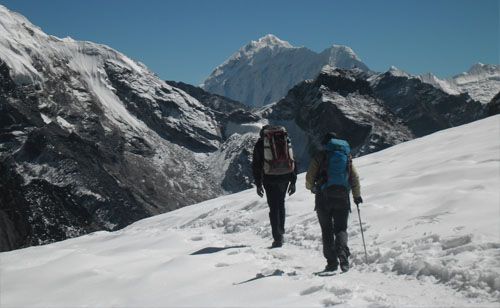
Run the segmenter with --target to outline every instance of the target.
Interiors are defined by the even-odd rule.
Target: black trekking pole
[[[358,215],[359,219],[359,221],[362,237],[363,244],[364,248],[365,256],[366,263],[368,263],[368,257],[365,242],[363,230],[362,225],[359,206],[360,205],[356,204],[357,208]]]

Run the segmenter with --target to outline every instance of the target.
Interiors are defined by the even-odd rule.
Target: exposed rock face
[[[487,110],[488,116],[490,116],[495,115],[500,113],[500,92],[495,95],[495,96],[490,102],[487,106]]]
[[[182,90],[199,101],[201,103],[207,107],[224,115],[228,114],[235,110],[241,109],[245,110],[249,108],[244,104],[238,101],[233,100],[227,97],[215,94],[210,93],[202,89],[202,88],[181,82],[171,81],[165,81],[170,85],[177,88]]]
[[[466,72],[457,75],[452,78],[451,82],[456,85],[459,90],[464,93],[468,93],[473,99],[486,104],[494,95],[500,91],[500,65],[476,63]]]
[[[232,134],[220,149],[211,157],[210,170],[215,173],[218,178],[222,179],[222,188],[226,191],[232,193],[240,191],[246,188],[250,188],[253,182],[251,166],[253,148],[258,138],[257,130],[260,130],[260,125],[256,124],[250,125],[250,130],[245,133],[236,133]]]
[[[372,78],[371,82],[376,96],[381,99],[390,110],[404,121],[414,134],[418,137],[443,129],[467,123],[484,117],[484,106],[480,103],[473,100],[466,94],[452,95],[446,93],[416,78],[400,75],[390,71]]]
[[[111,86],[116,89],[115,94],[133,116],[140,120],[161,137],[198,152],[216,151],[221,140],[221,136],[217,129],[217,123],[209,109],[205,107],[198,101],[176,88],[167,85],[155,76],[140,76],[126,66],[114,61],[106,61],[104,67]]]
[[[116,230],[142,218],[208,199],[224,193],[223,183],[226,170],[211,171],[210,166],[226,141],[222,131],[226,125],[219,121],[219,112],[216,107],[203,104],[185,92],[162,81],[141,64],[106,46],[67,39],[60,39],[47,35],[19,14],[15,14],[0,5],[0,131],[0,251],[52,242],[98,230]],[[228,158],[228,165],[238,165],[229,159],[241,160],[239,156],[235,154]],[[242,189],[249,186],[238,187],[235,183],[230,189]],[[223,107],[232,112],[232,104]]]
[[[230,122],[237,123],[256,122],[260,120],[260,118],[249,111],[247,106],[239,102],[220,95],[210,93],[205,91],[201,88],[181,82],[167,81],[168,84],[181,89],[196,99],[210,110],[217,122],[223,138],[227,138],[231,136],[226,131]]]
[[[258,115],[248,110],[247,106],[241,103],[220,95],[208,93],[201,88],[180,82],[170,81],[166,83],[183,90],[198,100],[205,106],[211,109],[219,123],[224,142],[218,150],[210,156],[209,163],[209,169],[216,174],[216,177],[222,179],[221,185],[224,190],[231,193],[238,192],[245,188],[250,188],[253,181],[251,169],[251,164],[253,147],[258,137],[258,133],[262,125],[262,118]]]
[[[301,170],[305,169],[310,158],[320,147],[320,140],[326,132],[336,132],[339,136],[348,140],[352,147],[355,155],[360,155],[380,150],[390,146],[414,138],[411,133],[391,111],[387,109],[381,101],[376,98],[363,72],[358,70],[351,71],[325,67],[315,80],[302,82],[291,90],[284,99],[262,111],[263,116],[268,119],[270,123],[283,124],[291,128],[292,141],[301,140],[302,146],[296,146],[295,151],[300,159]],[[294,128],[295,124],[299,129]]]
[[[97,230],[114,230],[125,226],[139,219],[200,201],[221,194],[220,181],[211,177],[207,163],[198,162],[193,152],[178,144],[191,144],[194,149],[210,149],[211,141],[195,143],[190,143],[185,134],[169,136],[174,142],[170,142],[151,131],[136,132],[132,129],[121,127],[111,122],[95,100],[83,101],[78,97],[70,95],[68,90],[58,92],[65,84],[49,79],[39,91],[36,86],[27,85],[21,86],[14,83],[3,62],[0,86],[0,108],[2,116],[0,128],[0,200],[0,222],[2,231],[1,250],[46,243],[80,235]],[[154,114],[155,110],[143,107],[142,112]],[[85,103],[89,104],[85,111],[78,109]],[[221,137],[207,133],[213,139]],[[158,131],[167,130],[159,126]]]
[[[356,67],[367,71],[368,68],[348,46],[334,45],[319,54],[304,47],[294,47],[287,42],[269,34],[256,41],[252,41],[234,54],[226,61],[215,69],[202,86],[207,91],[225,96],[242,102],[253,107],[260,107],[279,100],[296,84],[307,79],[315,78],[325,64],[348,69]]]
[[[326,66],[316,79],[302,82],[289,91],[286,97],[277,103],[263,108],[259,113],[271,123],[285,125],[291,133],[294,143],[295,152],[300,159],[301,170],[305,170],[307,163],[312,155],[319,147],[319,141],[326,132],[333,131],[349,141],[356,156],[380,150],[401,142],[447,128],[475,121],[486,116],[486,106],[471,99],[467,94],[451,95],[392,67],[388,73],[376,74],[359,70],[348,70],[336,69]]]

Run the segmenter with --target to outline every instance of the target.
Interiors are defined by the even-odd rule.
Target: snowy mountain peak
[[[415,77],[425,83],[432,85],[437,88],[442,90],[446,93],[453,95],[458,95],[461,93],[459,89],[454,85],[454,83],[447,80],[443,80],[431,73],[426,73]]]
[[[396,77],[405,77],[409,78],[410,76],[409,74],[404,71],[400,69],[395,66],[391,66],[388,71],[388,73]]]
[[[319,54],[305,47],[294,47],[289,43],[278,38],[271,33],[257,40],[253,41],[241,48],[222,64],[218,66],[204,82],[201,87],[210,92],[228,97],[251,106],[263,106],[275,102],[281,98],[295,85],[304,80],[315,78],[324,65],[347,69],[358,68],[365,71],[369,71],[368,67],[363,63],[350,47],[341,45],[334,45]]]
[[[462,92],[467,92],[474,99],[487,104],[496,94],[500,92],[500,65],[491,64],[475,63],[468,71],[455,76],[448,81],[458,88]]]
[[[500,92],[500,65],[476,63],[467,71],[450,78],[445,79],[441,79],[430,73],[423,74],[415,77],[421,80],[422,82],[430,84],[447,93],[453,95],[458,95],[462,93],[468,93],[471,98],[484,104],[488,103],[494,96]]]
[[[330,49],[328,49],[330,52],[336,54],[349,57],[358,61],[362,61],[361,60],[353,50],[353,49],[347,46],[343,45],[338,45],[334,44]]]
[[[249,43],[241,48],[228,59],[223,65],[228,63],[232,61],[236,61],[242,59],[248,59],[253,57],[258,54],[262,51],[269,51],[273,54],[280,51],[284,49],[289,49],[294,48],[291,44],[287,42],[280,39],[272,34],[267,34],[266,36],[262,37],[256,41],[254,39]]]
[[[456,79],[461,77],[472,76],[485,77],[489,76],[498,75],[500,74],[500,65],[488,64],[484,64],[479,62],[473,65],[472,65],[470,69],[466,72],[464,72],[454,77]]]
[[[255,41],[253,41],[249,44],[256,46],[261,47],[259,48],[272,47],[293,48],[293,46],[288,42],[280,39],[276,36],[272,34],[268,34]]]
[[[22,15],[12,11],[5,7],[0,4],[0,33],[4,34],[11,33],[20,29],[19,25],[24,25],[24,30],[33,33],[30,35],[33,35],[35,31],[46,36],[46,34],[42,32],[40,28],[34,25],[27,19]]]

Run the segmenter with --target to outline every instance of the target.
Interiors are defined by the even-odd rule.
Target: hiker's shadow
[[[236,245],[234,246],[216,247],[206,247],[190,254],[191,255],[197,255],[210,254],[225,250],[230,249],[238,248],[242,248],[249,247],[246,245]]]
[[[189,255],[200,255],[216,253],[224,250],[237,248],[241,248],[250,247],[246,245],[234,245],[236,246],[214,247],[206,247],[192,253]],[[250,279],[237,283],[233,283],[233,285],[238,285],[246,283],[260,279],[268,277],[277,276],[284,276],[285,274],[284,270],[276,269],[275,271],[270,274],[265,275],[265,274],[260,273],[256,274],[256,276]],[[287,276],[295,276],[297,272],[286,273]]]
[[[256,276],[250,279],[237,283],[233,283],[233,285],[238,285],[254,281],[259,279],[276,276],[297,276],[297,272],[295,271],[290,272],[286,273],[283,270],[277,269],[275,271],[270,274],[265,275],[265,274],[260,273],[256,274]]]
[[[260,279],[268,277],[277,276],[282,276],[285,274],[283,270],[278,269],[273,272],[273,273],[266,275],[265,275],[261,273],[256,274],[256,276],[250,279],[237,283],[232,283],[235,285],[243,284],[246,283]]]

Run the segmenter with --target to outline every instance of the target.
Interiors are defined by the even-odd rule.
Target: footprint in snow
[[[203,237],[201,236],[193,236],[192,238],[191,236],[191,241],[199,241],[203,240]]]
[[[328,288],[322,288],[331,293],[332,293],[333,297],[323,299],[322,303],[325,307],[329,307],[345,303],[345,302],[353,297],[353,291],[349,289],[340,287],[332,286]]]
[[[218,263],[214,265],[216,266],[214,267],[227,267],[230,265],[226,263]]]
[[[324,287],[324,285],[320,285],[316,286],[313,286],[306,289],[300,292],[301,297],[302,296],[309,295],[313,293],[317,292],[323,289]]]
[[[284,253],[278,252],[271,252],[272,257],[275,259],[282,260],[282,261],[290,259],[290,257]]]
[[[352,294],[352,290],[347,288],[339,287],[336,286],[332,286],[328,288],[327,287],[327,291],[341,297],[347,297]]]
[[[342,304],[345,302],[341,300],[336,298],[327,298],[322,301],[323,306],[326,307],[332,307],[337,305]]]
[[[367,306],[369,307],[376,308],[388,308],[393,306],[389,304],[387,299],[386,296],[379,294],[375,293],[373,294],[367,294],[362,297],[365,300],[371,303]]]

